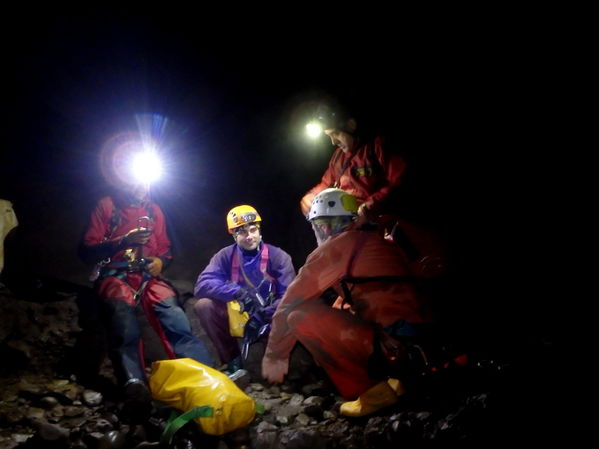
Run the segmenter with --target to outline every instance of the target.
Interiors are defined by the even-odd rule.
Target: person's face
[[[312,228],[314,232],[317,242],[318,247],[327,240],[331,236],[332,232],[331,226],[329,221],[318,218],[311,220]]]
[[[350,134],[334,127],[329,129],[325,129],[324,132],[331,140],[331,142],[334,146],[339,147],[342,151],[346,153],[353,150],[354,142],[354,137]]]
[[[256,224],[248,224],[241,227],[237,230],[233,234],[235,241],[242,249],[250,251],[255,250],[258,246],[261,240],[261,236],[260,229]]]
[[[137,202],[141,202],[146,199],[149,193],[149,185],[141,183],[140,184],[128,185],[124,190],[131,198]]]

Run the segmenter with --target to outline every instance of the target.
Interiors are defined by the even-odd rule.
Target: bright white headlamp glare
[[[309,123],[306,126],[306,131],[309,137],[314,138],[318,137],[323,131],[323,129],[320,123],[314,121]]]
[[[136,180],[141,183],[149,184],[159,179],[162,173],[162,168],[161,161],[155,153],[151,151],[145,151],[136,154],[133,158],[132,161],[131,171]]]

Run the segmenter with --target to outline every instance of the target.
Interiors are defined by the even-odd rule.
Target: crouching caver
[[[172,358],[191,358],[207,365],[212,365],[210,356],[203,342],[192,335],[190,324],[184,311],[178,303],[175,289],[161,276],[163,269],[171,262],[170,242],[167,233],[164,215],[160,207],[150,201],[148,187],[140,183],[121,188],[116,194],[100,199],[91,215],[81,248],[82,258],[98,263],[95,284],[107,330],[109,353],[118,382],[123,386],[126,399],[132,398],[149,404],[150,399],[145,380],[140,328],[136,315],[136,306],[141,304],[150,324],[158,335],[168,356]]]
[[[395,403],[405,390],[405,382],[391,375],[386,363],[381,363],[381,353],[389,349],[389,358],[403,362],[409,357],[402,342],[426,334],[434,323],[427,296],[419,287],[419,279],[414,278],[415,269],[401,247],[384,239],[375,229],[357,229],[355,222],[358,212],[358,204],[355,197],[340,189],[329,188],[319,193],[314,199],[308,216],[319,245],[309,256],[294,281],[290,284],[273,317],[271,332],[262,365],[262,374],[269,381],[280,383],[288,372],[289,354],[298,340],[305,346],[345,398],[354,400],[342,404],[340,413],[349,416],[364,416]],[[331,306],[320,298],[329,288],[334,288],[343,302]]]
[[[259,339],[268,335],[272,316],[281,298],[295,275],[295,271],[289,254],[277,247],[262,241],[261,224],[262,220],[256,209],[248,205],[241,205],[233,208],[227,213],[227,228],[235,243],[219,250],[198,277],[195,286],[195,295],[199,298],[194,309],[202,325],[215,347],[222,362],[227,364],[227,371],[231,374],[242,368],[242,358],[237,337],[244,336],[242,348],[246,357],[249,345]],[[248,312],[249,319],[238,335],[233,336],[229,321],[229,314],[240,316],[240,312]],[[230,304],[236,300],[239,304],[238,310],[232,310]]]

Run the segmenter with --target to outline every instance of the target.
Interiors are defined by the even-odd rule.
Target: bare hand
[[[368,223],[369,223],[369,221],[365,215],[358,215],[355,220],[355,222],[354,222],[356,227],[359,228]]]
[[[288,373],[288,359],[272,359],[266,356],[262,359],[262,376],[268,381],[274,383],[282,383],[285,375]]]
[[[315,196],[313,193],[309,192],[301,199],[300,204],[300,206],[302,214],[306,217],[307,217],[309,212],[311,208],[312,202]]]
[[[356,220],[356,223],[358,227],[368,223],[377,223],[377,217],[368,206],[363,202],[358,209],[358,216]]]
[[[157,276],[162,272],[163,264],[162,260],[160,258],[156,257],[148,257],[146,258],[152,261],[146,266],[146,270],[152,277]]]
[[[148,243],[152,232],[151,230],[143,229],[136,228],[128,232],[122,239],[123,243],[127,246],[142,246]]]

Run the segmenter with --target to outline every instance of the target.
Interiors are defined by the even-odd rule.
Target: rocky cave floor
[[[81,351],[81,294],[55,288],[36,294],[34,299],[18,297],[0,283],[0,358],[0,449],[58,448],[63,449],[139,449],[153,447],[230,449],[234,448],[347,449],[413,447],[432,444],[462,445],[538,443],[552,441],[567,430],[560,417],[566,413],[548,392],[554,392],[556,343],[546,336],[533,335],[499,343],[477,342],[466,367],[455,367],[423,376],[397,404],[368,417],[350,419],[339,415],[338,411],[341,400],[319,369],[305,364],[302,373],[278,386],[268,385],[255,376],[241,385],[246,393],[265,408],[248,427],[220,437],[204,435],[193,421],[179,430],[169,445],[161,445],[159,441],[172,409],[154,400],[152,417],[142,421],[126,414],[113,382],[110,363],[101,351]],[[84,376],[82,366],[95,366],[98,373]],[[83,345],[93,349],[94,342],[88,342]],[[192,322],[193,329],[198,333],[197,323]]]

